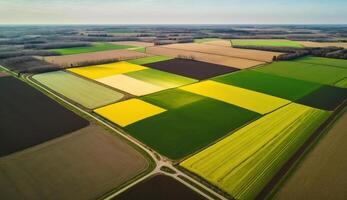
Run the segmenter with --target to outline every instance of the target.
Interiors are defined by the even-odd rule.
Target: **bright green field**
[[[254,199],[257,195],[285,163],[309,137],[329,115],[329,112],[316,109],[297,104],[291,104],[263,117],[238,130],[228,137],[189,158],[181,163],[180,165],[193,172],[199,175],[226,192],[236,199],[240,199],[245,200],[250,199]]]
[[[140,65],[148,64],[157,62],[164,61],[172,59],[173,58],[171,58],[164,56],[150,56],[152,57],[147,57],[136,59],[131,60],[127,60],[127,62],[135,64]]]
[[[321,84],[309,82],[301,80],[289,78],[273,75],[251,70],[241,70],[241,71],[233,73],[220,76],[213,79],[213,80],[224,83],[252,90],[263,93],[293,101],[297,100],[303,97],[313,91],[319,88]]]
[[[68,55],[85,53],[101,51],[112,50],[123,49],[134,48],[134,46],[122,45],[113,44],[107,43],[96,43],[91,46],[85,47],[75,47],[69,48],[53,49],[49,50],[52,51],[59,53],[63,55]]]
[[[168,110],[158,115],[151,117],[125,127],[126,131],[133,136],[162,154],[172,159],[180,159],[210,144],[217,139],[226,135],[237,128],[259,117],[259,114],[229,104],[177,89],[173,89],[157,93],[140,98],[148,102]]]
[[[303,46],[299,43],[294,41],[286,40],[274,40],[268,39],[270,40],[254,39],[234,39],[236,40],[231,40],[233,45],[244,46],[262,46],[281,47],[291,47],[302,48]]]
[[[153,69],[145,69],[143,70],[126,73],[125,75],[129,76],[133,78],[147,82],[159,86],[163,88],[172,88],[181,86],[197,82],[197,80],[174,74],[161,71]]]
[[[344,69],[335,67],[331,67],[323,65],[318,65],[298,62],[286,61],[279,62],[275,62],[267,65],[265,65],[252,69],[261,72],[271,74],[298,79],[308,81],[324,84],[333,85],[347,76],[347,69]]]
[[[326,58],[318,57],[307,56],[307,57],[300,58],[295,60],[297,62],[309,63],[313,64],[324,65],[337,67],[346,68],[347,70],[347,60],[339,59]]]
[[[343,88],[347,88],[347,78],[345,78],[341,80],[336,83],[335,86]]]
[[[32,78],[36,80],[54,91],[64,96],[85,107],[90,109],[94,109],[108,104],[113,103],[121,99],[124,95],[113,90],[105,87],[93,82],[76,76],[66,72],[60,71],[52,72],[35,75]]]

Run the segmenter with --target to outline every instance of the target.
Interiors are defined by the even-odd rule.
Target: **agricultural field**
[[[100,108],[96,109],[94,112],[115,123],[123,127],[149,117],[157,115],[166,111],[165,109],[159,107],[143,101],[136,99],[132,99],[125,101],[118,103],[117,103]]]
[[[122,45],[128,46],[139,47],[147,47],[154,46],[154,43],[147,42],[135,41],[120,41],[118,42],[110,42],[111,44]]]
[[[253,120],[261,116],[260,114],[217,100],[195,94],[179,89],[172,89],[141,97],[140,99],[151,104],[166,110],[166,111],[154,116],[142,120],[124,127],[128,133],[165,156],[175,160],[180,159],[200,149],[231,132],[232,130],[236,129]],[[118,110],[119,115],[123,115],[129,111],[126,109]],[[139,108],[137,112],[143,112]],[[176,148],[178,144],[181,148]]]
[[[61,71],[52,72],[34,75],[32,78],[40,83],[45,86],[59,94],[85,107],[85,108],[92,109],[116,102],[122,99],[124,95],[116,91],[93,82],[79,77],[67,72]]]
[[[0,124],[1,129],[0,152],[0,156],[5,156],[24,149],[44,142],[64,135],[77,130],[86,126],[90,123],[64,107],[20,80],[12,77],[0,77],[0,88],[1,92],[0,97],[1,102],[0,107],[0,115],[1,119]]]
[[[144,199],[160,200],[158,199],[167,200],[202,200],[207,199],[199,194],[185,186],[178,181],[168,176],[161,175],[157,175],[146,180],[136,185],[128,190],[111,199],[114,200],[135,200]]]
[[[307,63],[321,65],[325,65],[333,67],[337,67],[347,69],[347,60],[340,59],[326,58],[318,57],[309,56],[301,58],[294,60],[297,62]]]
[[[244,59],[225,56],[210,54],[197,52],[187,51],[188,50],[172,49],[168,48],[165,46],[155,46],[153,47],[147,47],[146,52],[146,53],[155,55],[159,55],[171,57],[180,57],[194,59],[194,60],[204,62],[226,66],[234,68],[243,69],[253,67],[264,63],[265,62]]]
[[[294,101],[298,100],[319,88],[321,84],[300,80],[291,78],[283,77],[251,70],[241,70],[241,71],[233,73],[220,76],[212,79],[219,82],[236,86],[259,92],[278,97],[289,100]]]
[[[202,44],[214,45],[216,46],[231,47],[231,41],[229,40],[215,40],[211,41],[203,42]]]
[[[333,46],[345,48],[346,50],[347,46],[347,43],[345,42],[319,42],[303,41],[298,41],[300,44],[306,47],[329,47]]]
[[[329,112],[304,106],[299,104],[292,103],[267,115],[244,127],[238,130],[231,135],[215,144],[185,160],[180,165],[202,177],[226,192],[235,199],[254,199],[257,195],[285,163],[330,114]]]
[[[319,65],[299,62],[287,61],[283,61],[277,62],[257,67],[252,69],[254,70],[265,73],[286,77],[303,80],[317,83],[330,85],[334,86],[338,82],[346,77],[347,77],[347,69],[327,66],[325,65]]]
[[[136,96],[140,96],[156,92],[163,90],[180,86],[195,82],[197,80],[173,74],[148,68],[143,66],[130,63],[126,62],[118,62],[109,64],[92,66],[87,67],[73,68],[68,69],[68,70],[77,74],[84,77],[89,78],[109,86],[128,93]]]
[[[296,41],[286,40],[278,40],[272,39],[274,40],[268,39],[264,40],[260,39],[233,39],[232,41],[231,39],[232,45],[243,46],[262,46],[281,47],[288,47],[301,48],[304,46],[300,44],[300,43]]]
[[[172,59],[172,58],[164,56],[151,56],[149,57],[141,58],[129,60],[126,61],[133,64],[141,65],[153,63],[157,62],[164,61]]]
[[[204,38],[200,39],[194,39],[194,43],[203,43],[215,41],[219,41],[221,39],[217,38]]]
[[[170,48],[184,50],[203,53],[212,54],[230,57],[253,60],[263,62],[270,62],[272,61],[274,56],[277,56],[282,54],[280,53],[265,51],[252,50],[244,49],[239,49],[230,47],[226,47],[213,45],[204,44],[190,43],[184,43],[182,44],[176,44],[166,45],[167,48]]]
[[[97,125],[92,124],[89,126],[78,130],[60,138],[56,139],[50,141],[0,159],[0,195],[2,199],[64,199],[68,200],[81,199],[97,199],[106,193],[120,186],[146,170],[149,166],[146,160],[142,155],[120,138],[114,136]],[[64,121],[64,118],[60,118],[59,121]],[[44,132],[48,135],[52,132]],[[14,143],[18,142],[18,136],[17,141],[10,142]]]
[[[347,89],[343,88],[334,87],[332,86],[325,85],[314,91],[297,101],[298,103],[302,104],[321,109],[333,111],[334,110],[338,107],[346,100],[347,100]]]
[[[96,63],[111,60],[115,61],[116,60],[120,61],[121,60],[133,59],[145,57],[149,56],[147,54],[135,51],[128,50],[122,49],[124,50],[113,50],[97,52],[78,54],[71,55],[57,56],[49,56],[42,58],[46,61],[53,64],[59,65],[60,67],[67,68],[72,67],[77,65],[78,66],[82,63]]]
[[[95,43],[90,46],[78,47],[63,48],[57,49],[53,49],[49,50],[58,53],[62,55],[69,55],[86,53],[102,51],[113,50],[126,49],[135,48],[135,46],[125,45],[114,44],[108,43]]]
[[[318,143],[313,147],[311,151],[307,153],[299,164],[293,168],[291,175],[287,177],[272,199],[280,200],[289,199],[346,199],[347,176],[346,178],[347,159],[345,159],[347,136],[346,132],[347,126],[347,115],[346,108],[341,117],[323,134]]]
[[[202,62],[196,61],[195,60],[179,59],[175,59],[147,64],[145,64],[145,66],[153,68],[159,70],[187,77],[200,80],[207,79],[216,76],[232,72],[239,70],[238,69],[230,67]]]
[[[180,89],[193,93],[228,103],[262,114],[266,114],[286,105],[290,103],[290,101],[261,93],[221,83],[209,80],[207,81],[201,82],[182,87]]]

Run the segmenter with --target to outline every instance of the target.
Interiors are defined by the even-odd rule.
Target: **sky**
[[[347,24],[347,0],[0,0],[0,24]]]

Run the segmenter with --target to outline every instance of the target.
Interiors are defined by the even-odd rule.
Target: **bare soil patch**
[[[137,200],[141,199],[146,200],[202,200],[207,199],[184,185],[178,181],[168,176],[161,175],[157,175],[146,180],[138,184],[117,196],[111,200]]]
[[[147,55],[147,54],[134,51],[127,50],[121,49],[123,50],[116,50],[97,52],[71,55],[61,56],[54,56],[44,57],[44,60],[51,63],[58,65],[64,68],[81,65],[81,63],[86,63],[97,64],[97,62],[101,62],[109,60],[116,61],[123,60],[140,58],[148,56]]]
[[[170,60],[153,63],[147,64],[145,66],[164,71],[184,76],[195,79],[201,80],[206,79],[220,75],[233,72],[239,70],[236,68],[228,67],[220,65],[203,62],[195,61],[196,60],[178,59],[174,59]]]
[[[237,68],[242,69],[253,67],[264,63],[265,62],[250,60],[237,58],[225,56],[211,54],[196,52],[185,50],[176,49],[168,48],[162,46],[158,47],[159,46],[155,46],[153,47],[147,47],[146,49],[146,53],[150,54],[167,56],[172,57],[183,57],[193,59],[199,61],[211,63],[221,65]]]
[[[98,126],[91,125],[65,136],[6,157],[0,158],[0,199],[54,199],[58,200],[63,199],[69,200],[80,199],[96,199],[101,196],[124,183],[144,171],[149,165],[142,155],[122,140],[112,135]]]
[[[181,44],[175,44],[164,46],[168,48],[169,48],[185,50],[204,53],[213,54],[225,56],[238,58],[247,59],[264,62],[270,62],[272,61],[274,56],[277,56],[282,54],[280,53],[254,50],[240,49],[229,47],[218,46],[205,44],[191,43],[185,43]]]
[[[44,142],[61,136],[89,125],[88,121],[80,117],[71,111],[66,109],[56,102],[23,82],[13,77],[2,77],[0,80],[0,120],[0,156],[4,156]]]

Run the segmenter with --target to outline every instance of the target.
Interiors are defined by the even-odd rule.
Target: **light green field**
[[[149,57],[141,58],[137,59],[127,60],[127,62],[135,64],[140,65],[148,64],[157,62],[164,61],[172,59],[173,58],[171,58],[164,56],[153,56]]]
[[[184,161],[180,165],[193,172],[199,175],[226,192],[236,199],[254,199],[256,196],[271,179],[281,167],[296,151],[329,115],[329,112],[316,109],[293,103],[261,118],[235,132],[231,135],[217,143]]]
[[[303,46],[299,43],[295,41],[285,40],[274,40],[268,39],[270,40],[256,39],[234,39],[236,40],[231,40],[233,45],[242,46],[261,46],[280,47],[289,47],[302,48]]]
[[[323,84],[334,85],[339,81],[347,77],[347,69],[340,68],[306,63],[287,61],[279,61],[281,62],[276,62],[251,69],[261,72],[297,79],[313,82],[319,83]]]
[[[339,81],[335,84],[336,87],[347,88],[347,78],[345,78]]]
[[[91,81],[81,78],[69,73],[61,71],[52,72],[35,75],[32,78],[56,92],[89,109],[94,109],[117,101],[123,98],[124,95],[113,90],[100,85]]]
[[[197,82],[197,80],[174,74],[157,70],[153,69],[143,69],[145,70],[141,70],[127,73],[125,75],[129,76],[136,79],[156,85],[162,88],[167,88],[165,89],[177,87]]]
[[[339,59],[326,58],[318,57],[309,56],[301,58],[300,58],[293,61],[299,62],[315,64],[321,65],[325,65],[330,66],[343,68],[347,69],[347,60]]]
[[[68,55],[85,53],[101,51],[112,50],[124,49],[135,48],[134,46],[125,45],[121,45],[106,43],[96,43],[91,46],[81,47],[64,48],[56,49],[51,49],[50,51],[56,52],[61,54],[64,55]]]

